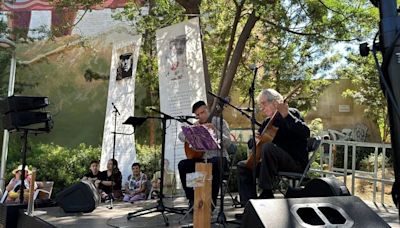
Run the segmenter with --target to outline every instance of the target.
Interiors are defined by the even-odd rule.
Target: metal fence
[[[310,172],[318,173],[321,177],[328,176],[343,177],[343,181],[347,187],[347,177],[351,174],[351,186],[350,191],[352,195],[355,195],[355,180],[359,179],[371,181],[373,186],[372,201],[376,203],[378,185],[380,182],[381,188],[380,203],[384,204],[385,184],[389,184],[392,185],[394,181],[394,177],[387,177],[386,169],[394,167],[393,166],[392,162],[387,162],[392,155],[387,151],[391,149],[391,145],[382,143],[373,143],[349,141],[339,141],[323,140],[319,149],[320,155],[319,166],[310,168]],[[365,150],[371,150],[374,155],[373,157],[373,164],[372,171],[360,170],[360,163],[355,162],[361,156],[365,156]],[[338,161],[337,153],[343,153],[343,161]],[[342,167],[335,167],[338,163],[342,164]],[[377,176],[379,171],[381,171],[381,175]],[[338,147],[340,147],[341,151],[338,151]],[[378,159],[380,154],[382,159]]]

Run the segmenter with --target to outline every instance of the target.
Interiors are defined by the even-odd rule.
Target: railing
[[[387,150],[392,148],[390,144],[347,141],[339,141],[323,140],[319,149],[320,153],[319,168],[312,167],[309,171],[319,173],[322,177],[331,175],[338,176],[342,176],[344,184],[347,186],[347,176],[351,174],[351,186],[350,191],[352,195],[355,195],[355,179],[361,179],[373,182],[372,202],[376,203],[377,185],[379,182],[381,185],[381,203],[384,204],[385,184],[393,184],[394,178],[386,178],[386,167],[393,167],[392,164],[387,164],[386,157]],[[356,148],[374,148],[374,154],[373,171],[363,171],[356,168],[356,160],[358,153],[363,152]],[[338,146],[343,147],[343,167],[334,167],[334,160],[339,158],[334,158],[335,150]],[[324,159],[324,146],[329,146],[329,153],[328,160]],[[381,153],[383,158],[381,162],[383,164],[378,164],[378,154]],[[382,176],[378,178],[378,171],[382,169]],[[351,155],[351,170],[349,167],[349,155]],[[337,149],[335,153],[338,153]]]

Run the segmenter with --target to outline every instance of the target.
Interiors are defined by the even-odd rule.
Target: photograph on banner
[[[123,178],[131,173],[131,164],[136,161],[136,157],[135,144],[132,126],[123,124],[128,118],[134,115],[135,87],[135,77],[137,64],[141,42],[141,36],[136,36],[128,41],[118,43],[113,46],[108,94],[105,121],[103,134],[102,151],[100,162],[100,170],[106,170],[107,161],[113,157],[113,153],[123,177]],[[115,138],[115,150],[113,148]]]
[[[164,75],[167,77],[171,80],[175,80],[183,78],[187,73],[186,72],[186,36],[184,35],[180,35],[173,39],[168,42],[169,52],[166,56],[166,60],[163,60],[167,62],[168,69],[167,67],[167,73]]]
[[[119,56],[119,61],[118,63],[116,80],[122,80],[123,78],[132,77],[133,59],[133,53],[131,52],[127,52],[129,53],[124,53]]]

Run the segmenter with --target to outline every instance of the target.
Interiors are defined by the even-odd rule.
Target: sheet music
[[[184,135],[185,135],[186,139],[192,147],[194,149],[199,151],[210,150],[218,150],[220,147],[215,136],[215,134],[211,129],[210,131],[207,127],[200,125],[195,125],[191,126],[182,126],[182,130]]]

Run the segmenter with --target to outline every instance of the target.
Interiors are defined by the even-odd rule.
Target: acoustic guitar
[[[201,159],[203,157],[204,151],[198,151],[193,149],[188,142],[185,142],[184,144],[184,148],[186,156],[189,159]]]
[[[278,128],[274,126],[273,125],[274,122],[276,118],[278,111],[276,110],[272,117],[270,119],[266,126],[263,130],[260,136],[263,136],[261,141],[257,141],[256,144],[256,154],[251,154],[246,161],[246,167],[251,170],[253,170],[254,164],[254,160],[255,158],[257,165],[261,160],[262,147],[264,143],[272,142],[278,130]],[[284,98],[284,102],[286,102],[296,93],[299,88],[301,88],[301,85],[298,85],[291,91],[287,94],[285,100]]]

